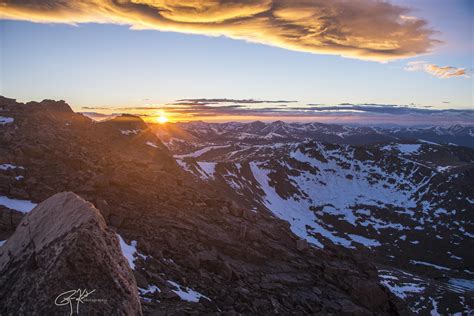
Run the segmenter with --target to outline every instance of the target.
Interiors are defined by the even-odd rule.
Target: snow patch
[[[215,162],[197,162],[197,163],[199,167],[198,171],[201,173],[201,178],[206,179],[212,178],[214,177],[216,164]]]
[[[422,286],[418,284],[414,283],[404,283],[401,285],[397,285],[393,283],[389,282],[385,280],[381,280],[381,284],[385,285],[393,294],[402,299],[404,299],[410,294],[423,292],[425,288]]]
[[[166,281],[177,289],[172,291],[177,294],[182,300],[195,303],[199,302],[200,298],[204,298],[210,301],[212,300],[210,299],[204,295],[190,288],[182,286],[175,282],[168,280],[170,281]]]
[[[421,144],[391,144],[385,146],[381,148],[380,149],[384,151],[391,151],[395,150],[403,154],[414,154],[420,151]]]
[[[410,282],[406,282],[402,281],[397,277],[391,274],[391,272],[387,270],[379,270],[380,283],[385,286],[396,296],[402,299],[406,299],[408,297],[413,294],[421,293],[425,290],[425,286],[421,283],[416,283],[412,281],[421,281],[417,278],[411,278]]]
[[[429,266],[439,270],[446,270],[448,271],[452,269],[445,267],[430,263],[421,261],[414,260],[410,260],[410,263],[414,264],[419,265]]]
[[[454,167],[452,166],[438,166],[436,169],[437,171],[441,173],[447,171],[452,168]]]
[[[138,288],[140,293],[140,295],[151,294],[155,293],[155,292],[159,293],[162,291],[155,285],[148,285],[148,287],[146,289],[142,288]]]
[[[14,165],[12,164],[6,163],[8,164],[0,164],[0,170],[4,170],[15,169],[24,169],[23,167]]]
[[[456,278],[452,278],[447,281],[451,284],[461,288],[465,290],[466,291],[474,291],[474,280],[460,279]]]
[[[9,124],[14,122],[14,118],[4,117],[0,116],[0,125],[2,125]]]
[[[354,241],[358,243],[362,244],[367,247],[376,247],[381,245],[380,242],[379,242],[375,240],[366,238],[362,236],[354,234],[348,234],[349,237]]]
[[[156,143],[149,141],[148,142],[147,140],[146,145],[156,148],[160,148],[159,147]]]
[[[432,304],[433,308],[430,313],[431,316],[438,316],[440,315],[437,309],[438,307],[438,305],[435,299],[430,297],[431,298],[429,298]]]
[[[188,154],[180,155],[176,155],[173,157],[181,159],[186,157],[190,157],[197,158],[210,151],[214,149],[225,148],[227,148],[231,146],[232,145],[223,145],[219,146],[210,146],[202,148],[196,151],[192,152]]]
[[[419,142],[431,145],[435,145],[440,146],[440,144],[433,142],[421,139],[417,139],[418,142],[419,140]]]
[[[31,211],[33,208],[37,206],[37,204],[27,200],[23,200],[13,199],[3,196],[0,196],[0,205],[2,205],[8,208],[16,210],[23,213],[27,213]]]
[[[140,129],[136,129],[134,130],[120,130],[121,134],[129,136],[130,135],[135,135],[140,133],[141,131]]]
[[[186,171],[187,172],[193,173],[192,172],[189,168],[187,163],[184,161],[180,159],[176,159],[176,161],[178,164],[178,165],[182,167],[182,169]]]
[[[147,258],[147,257],[139,253],[138,252],[136,248],[137,242],[138,241],[132,240],[130,244],[130,245],[126,243],[122,237],[118,234],[117,235],[118,239],[119,238],[120,245],[122,252],[123,256],[127,259],[129,265],[134,271],[135,269],[135,263],[136,257],[141,257],[145,259]]]

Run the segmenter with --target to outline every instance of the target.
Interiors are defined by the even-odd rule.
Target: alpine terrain
[[[0,265],[0,315],[69,313],[71,298],[65,301],[61,294],[69,290],[86,289],[88,297],[72,305],[82,313],[149,315],[196,313],[201,314],[352,314],[357,315],[470,314],[474,308],[473,206],[474,202],[474,135],[472,127],[456,126],[450,128],[424,127],[405,129],[345,126],[310,123],[261,122],[212,124],[203,122],[148,124],[137,116],[123,115],[99,122],[72,110],[64,101],[21,102],[0,97]]]

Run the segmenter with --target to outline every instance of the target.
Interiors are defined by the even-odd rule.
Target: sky
[[[302,0],[212,1],[137,0],[133,3],[120,5],[101,0],[51,3],[46,0],[39,0],[27,5],[25,1],[0,0],[0,94],[23,102],[46,99],[62,99],[67,101],[75,111],[111,114],[126,112],[152,117],[166,115],[172,120],[189,120],[200,119],[212,121],[284,118],[288,120],[342,120],[346,113],[351,117],[366,116],[377,122],[383,115],[401,123],[407,115],[435,121],[444,121],[447,116],[454,122],[473,122],[473,91],[474,1],[460,0],[374,1],[370,0],[342,1]]]

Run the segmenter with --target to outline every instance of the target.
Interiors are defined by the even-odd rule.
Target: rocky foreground
[[[92,205],[73,193],[69,192],[57,194],[44,201],[23,218],[15,232],[0,249],[0,315],[46,315],[67,314],[71,309],[66,297],[79,298],[79,294],[69,293],[79,289],[84,291],[84,303],[72,301],[73,310],[82,314],[133,315],[142,315],[135,278],[126,260],[122,254],[116,234],[108,228],[100,212]],[[98,297],[100,301],[86,301]],[[92,292],[89,296],[87,292]]]
[[[0,128],[0,184],[0,225],[2,237],[8,240],[1,248],[0,313],[11,314],[20,311],[41,313],[45,308],[59,308],[53,305],[55,296],[71,288],[97,289],[97,298],[106,299],[111,305],[81,304],[80,311],[102,311],[106,314],[138,314],[140,309],[136,301],[136,294],[140,293],[140,304],[144,314],[212,313],[243,314],[293,313],[378,315],[410,313],[404,304],[379,283],[377,271],[364,251],[354,251],[327,243],[323,249],[317,249],[292,233],[288,223],[265,211],[257,212],[240,206],[216,187],[183,171],[167,149],[138,117],[124,116],[102,123],[97,123],[72,111],[66,103],[51,101],[19,103],[12,99],[0,98],[0,116],[6,118]],[[128,269],[118,254],[116,237],[111,231],[119,233],[122,252],[127,257]],[[48,199],[27,215],[32,205]],[[65,191],[73,191],[82,198],[70,194],[53,195]],[[106,221],[100,217],[96,209],[81,199],[92,202]],[[136,281],[138,292],[132,293]],[[130,267],[135,278],[130,278]]]

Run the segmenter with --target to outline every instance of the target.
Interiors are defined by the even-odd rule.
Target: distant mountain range
[[[426,127],[360,127],[318,123],[288,123],[281,121],[266,123],[259,121],[247,123],[234,122],[226,123],[207,123],[199,121],[184,123],[153,124],[153,128],[157,135],[166,142],[183,140],[193,142],[200,140],[208,142],[227,142],[225,141],[252,143],[256,144],[274,142],[292,142],[310,140],[339,144],[361,145],[382,142],[412,140],[422,140],[442,144],[452,144],[474,148],[474,126],[466,126],[456,125],[449,127],[432,126]]]

